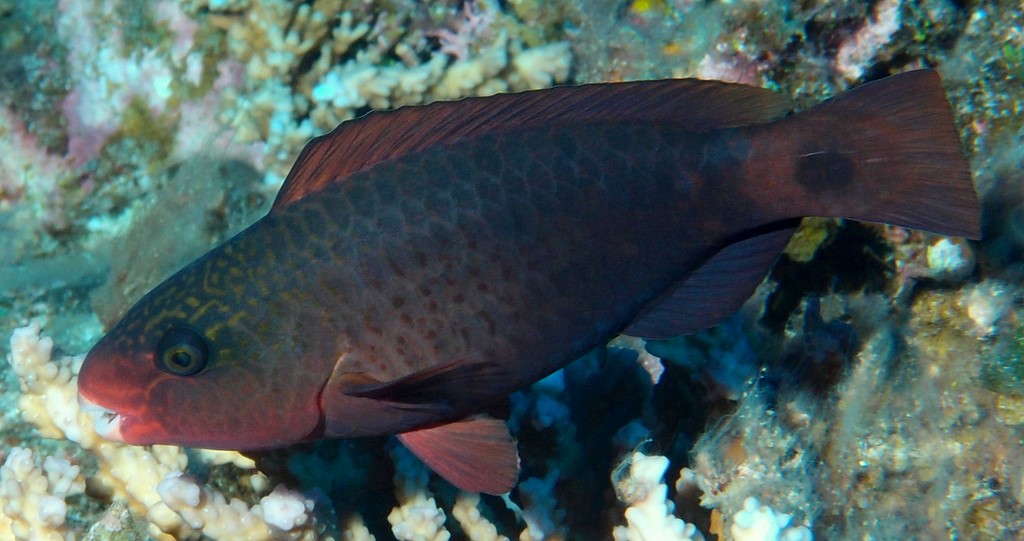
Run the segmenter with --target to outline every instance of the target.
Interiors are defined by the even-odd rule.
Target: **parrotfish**
[[[89,352],[78,377],[81,403],[95,415],[100,435],[134,444],[165,444],[257,451],[315,439],[394,434],[432,469],[463,490],[502,494],[516,485],[519,466],[515,443],[504,423],[488,415],[511,393],[546,376],[620,333],[646,338],[672,337],[713,326],[738,309],[763,279],[803,216],[840,217],[975,238],[980,230],[977,198],[940,79],[933,70],[917,70],[871,82],[795,114],[786,98],[769,90],[737,84],[684,79],[582,85],[454,101],[368,114],[308,143],[265,217],[188,265],[144,296]]]

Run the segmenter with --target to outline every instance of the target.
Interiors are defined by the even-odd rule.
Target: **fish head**
[[[302,345],[280,340],[279,330],[290,337],[302,336],[296,329],[279,329],[266,318],[266,309],[243,299],[260,298],[240,289],[222,276],[213,276],[225,267],[207,258],[187,266],[143,297],[87,354],[78,377],[79,402],[93,417],[97,431],[102,437],[138,445],[167,444],[206,448],[250,450],[278,447],[310,438],[320,422],[318,394],[328,375],[309,374],[286,357],[282,352]]]

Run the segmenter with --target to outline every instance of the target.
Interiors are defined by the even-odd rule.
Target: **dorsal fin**
[[[423,106],[409,106],[386,112],[372,112],[357,119],[343,123],[330,133],[313,139],[303,150],[277,196],[273,208],[277,209],[361,170],[408,153],[484,134],[543,126],[618,121],[656,121],[676,124],[681,128],[695,131],[768,122],[789,113],[790,102],[781,95],[766,89],[737,84],[691,79],[676,79],[572,86],[435,103]]]
[[[762,232],[730,244],[723,248],[689,276],[669,294],[651,303],[647,310],[624,330],[622,334],[650,339],[665,339],[692,333],[716,325],[726,317],[737,311],[763,280],[771,266],[788,243],[799,221],[793,220],[777,225],[778,229]]]

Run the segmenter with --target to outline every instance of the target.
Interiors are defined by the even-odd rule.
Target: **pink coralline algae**
[[[441,29],[428,34],[440,40],[440,52],[450,55],[457,59],[461,60],[470,57],[470,46],[477,42],[489,32],[494,21],[494,14],[490,5],[481,10],[480,3],[474,0],[469,0],[464,3],[461,18],[455,20],[452,24],[453,29]]]

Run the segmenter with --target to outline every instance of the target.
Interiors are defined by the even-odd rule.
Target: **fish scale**
[[[976,237],[979,229],[977,200],[937,74],[921,69],[864,86],[789,117],[785,99],[765,89],[689,80],[588,85],[436,104],[368,115],[311,142],[299,158],[267,216],[181,270],[141,299],[89,352],[79,375],[79,396],[105,436],[138,444],[166,443],[228,449],[263,449],[319,438],[394,434],[430,467],[463,490],[501,493],[513,487],[519,471],[515,444],[503,423],[486,414],[512,393],[623,332],[642,337],[669,337],[714,326],[749,298],[804,216],[838,216]]]
[[[574,137],[574,133],[517,133],[492,136],[465,143],[461,149],[439,148],[353,176],[349,182],[328,186],[315,198],[304,199],[278,213],[277,222],[305,223],[305,227],[287,227],[288,259],[292,264],[294,289],[313,292],[327,284],[335,294],[304,300],[290,299],[291,314],[310,336],[346,334],[348,351],[335,351],[332,359],[348,354],[342,368],[381,380],[392,379],[457,358],[478,355],[498,364],[532,364],[507,380],[503,393],[513,390],[592,348],[596,338],[622,325],[641,306],[694,265],[678,247],[713,243],[718,240],[687,237],[686,217],[656,200],[673,201],[675,153],[641,154],[628,148],[612,153],[600,152],[614,141],[643,140],[655,148],[684,148],[676,141],[661,143],[667,129],[646,125],[592,127],[586,141],[553,145],[550,141]],[[494,157],[498,148],[520,148],[538,164],[561,162],[564,148],[578,155],[577,168],[604,171],[630,171],[637,176],[665,180],[638,183],[619,175],[607,175],[596,182],[584,177],[553,177],[551,168],[533,167],[528,175],[516,175],[517,165]],[[415,355],[386,355],[406,329],[389,321],[401,321],[405,316],[444,337],[444,345],[421,344]],[[311,248],[309,239],[326,237],[352,243],[355,255],[348,261]],[[471,267],[497,270],[488,280],[493,293],[468,292],[462,279]],[[312,228],[305,217],[326,215],[326,208],[352,207],[352,216],[342,215],[322,224],[316,237],[298,233]],[[419,287],[428,292],[399,311],[392,307],[388,293]],[[584,246],[592,237],[621,238],[613,253],[603,249],[566,251],[565,244]],[[477,185],[500,186],[484,212],[477,211]],[[318,329],[315,314],[334,312],[352,315],[341,330],[329,319]],[[485,312],[507,338],[497,347],[487,325],[477,325]],[[465,230],[485,232],[488,242],[468,251]],[[277,236],[277,231],[262,233],[258,225],[246,233],[250,244],[269,245],[259,235]],[[422,201],[422,216],[405,216],[403,200]],[[388,258],[406,261],[404,277],[393,273]],[[563,203],[574,199],[569,194],[587,191],[575,212]],[[464,302],[472,294],[479,308]],[[664,260],[669,264],[649,265],[651,260]],[[500,183],[510,177],[519,182]],[[564,334],[579,338],[562,340]]]

